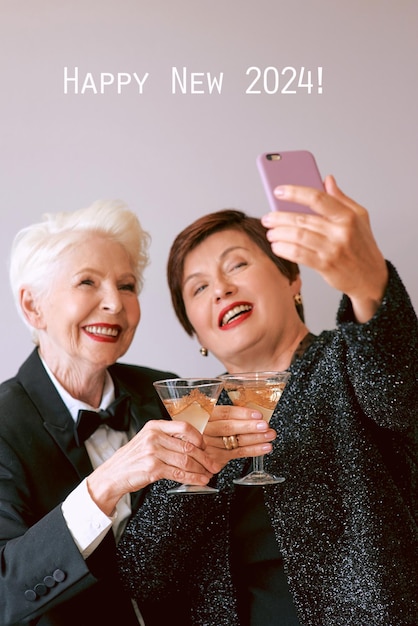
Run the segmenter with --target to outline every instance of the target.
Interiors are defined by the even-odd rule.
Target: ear
[[[30,289],[26,287],[22,287],[19,294],[19,300],[21,309],[25,318],[30,325],[36,329],[40,329],[44,328],[43,318],[41,309],[38,301],[35,297]]]

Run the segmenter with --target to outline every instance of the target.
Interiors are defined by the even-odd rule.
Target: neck
[[[75,361],[71,362],[70,366],[66,367],[63,363],[46,358],[40,350],[41,356],[49,369],[63,388],[74,398],[86,403],[95,408],[99,408],[102,397],[105,381],[106,373],[106,369],[87,371],[83,368],[78,367]]]
[[[271,352],[267,353],[265,349],[261,349],[258,353],[254,346],[248,353],[243,351],[229,359],[222,362],[226,370],[230,373],[235,373],[249,371],[283,371],[288,369],[300,344],[309,331],[304,325],[292,339],[275,347]]]

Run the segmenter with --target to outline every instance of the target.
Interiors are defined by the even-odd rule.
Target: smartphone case
[[[313,213],[313,211],[307,206],[277,199],[273,193],[276,186],[286,184],[310,187],[323,190],[324,188],[321,176],[314,157],[309,151],[303,150],[298,150],[294,151],[272,152],[260,154],[257,158],[257,165],[265,192],[267,196],[271,211],[287,211],[294,212]]]

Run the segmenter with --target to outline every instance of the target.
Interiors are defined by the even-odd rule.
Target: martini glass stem
[[[264,471],[264,457],[262,456],[258,456],[253,458],[253,471],[259,473],[265,472]]]

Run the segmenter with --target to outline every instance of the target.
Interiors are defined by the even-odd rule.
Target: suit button
[[[66,575],[62,570],[58,569],[56,569],[53,573],[53,577],[56,582],[62,582],[65,580],[66,576]]]
[[[33,602],[34,601],[37,599],[37,595],[34,590],[30,589],[27,589],[24,594],[27,601]]]
[[[45,584],[41,583],[37,583],[39,584],[35,585],[34,590],[38,596],[42,596],[47,594],[48,593],[48,589]]]
[[[43,579],[43,583],[47,586],[45,587],[51,588],[55,586],[56,582],[53,576],[47,576]]]

